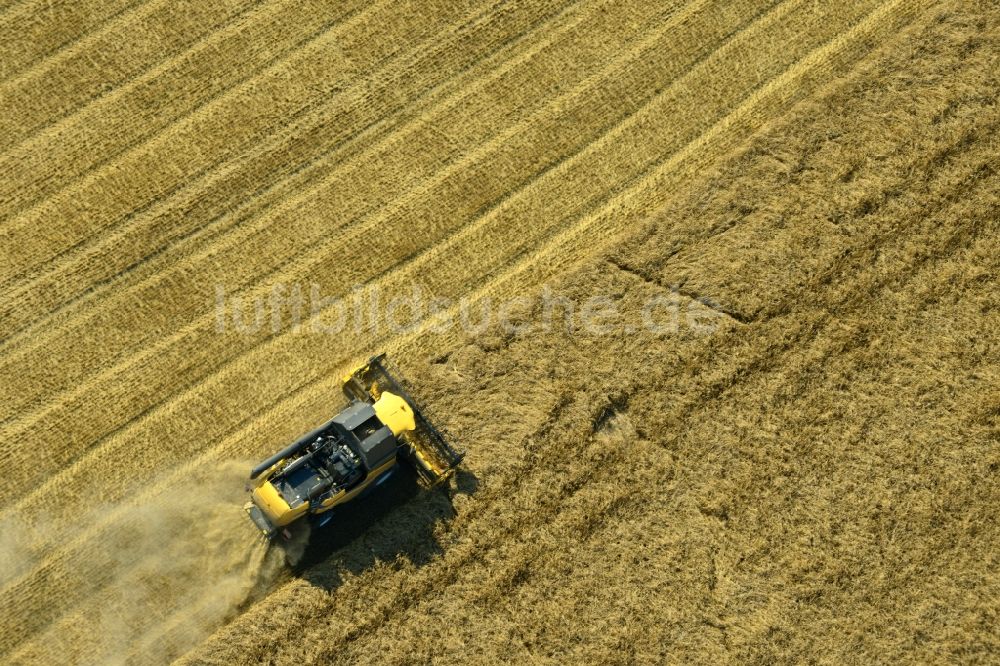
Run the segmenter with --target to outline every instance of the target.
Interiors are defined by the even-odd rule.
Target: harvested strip
[[[254,336],[219,336],[215,331],[215,321],[211,316],[198,325],[204,329],[204,340],[198,344],[198,348],[174,347],[178,355],[174,355],[169,348],[152,348],[140,358],[140,366],[149,372],[155,364],[173,368],[166,376],[174,377],[185,368],[191,367],[192,361],[208,353],[220,354],[223,361],[232,357],[233,353],[246,348],[255,342]],[[336,269],[341,271],[352,270],[361,271],[377,268],[368,256],[356,256],[349,252],[350,248],[360,242],[386,244],[379,248],[379,253],[390,259],[395,256],[408,257],[412,251],[409,245],[412,239],[409,235],[399,238],[384,236],[374,240],[365,240],[364,236],[352,230],[347,237],[335,241],[338,245],[326,251],[332,255],[344,255],[343,259],[337,262]],[[546,135],[554,139],[557,129],[571,127],[577,131],[566,131],[567,140],[576,141],[578,147],[595,137],[605,122],[599,114],[592,124],[594,134],[580,136],[580,131],[584,124],[581,116],[576,111],[577,125],[567,125],[565,117],[561,114],[547,119],[542,123],[532,120],[529,131],[519,133],[512,146],[507,138],[494,144],[504,147],[503,157],[518,156],[518,141],[524,140],[527,146],[536,141],[536,136]],[[475,196],[476,189],[487,188],[486,196],[490,196],[489,181],[501,170],[489,164],[484,168],[475,168],[475,161],[468,164],[458,164],[452,173],[461,177],[477,177],[459,193],[466,196]],[[108,398],[107,404],[120,408],[136,409],[141,406],[140,398],[141,392],[154,391],[161,376],[151,372],[149,380],[139,384],[131,384],[128,388],[128,398]],[[663,53],[662,45],[651,39],[642,49],[625,59],[626,63],[640,62],[648,66],[651,73],[660,72],[661,63],[656,60],[649,60],[648,54],[659,53],[666,60],[679,61],[678,67],[683,66],[684,61],[668,51]],[[506,218],[493,215],[489,225],[502,227],[501,237],[521,237],[525,239],[535,238],[539,231],[544,232],[545,227],[534,226],[536,231],[527,230],[522,226],[510,226]],[[461,239],[463,248],[473,249],[481,242],[482,235],[465,234]],[[593,107],[597,112],[605,114],[621,114],[629,110],[618,105],[609,104],[601,107]],[[418,217],[433,223],[444,220],[442,213],[432,211],[429,205],[426,214]],[[595,95],[585,90],[578,95],[580,104],[591,108],[589,103]],[[91,401],[95,399],[99,390],[92,385],[81,388]],[[12,436],[5,441],[14,441],[39,436],[46,437],[46,433]],[[111,381],[104,385],[110,390],[119,391],[127,388],[117,381]],[[74,455],[74,449],[67,446],[67,442],[61,441],[61,447],[53,447],[53,452],[60,449],[70,455]],[[286,231],[296,222],[293,217],[277,227]],[[39,474],[38,461],[34,465],[25,467],[29,474]],[[657,79],[649,79],[649,95],[655,94]],[[45,418],[36,422],[40,425],[52,422],[54,416],[50,414]],[[350,284],[351,274],[339,278],[341,284]],[[409,218],[405,211],[397,224],[403,225]],[[377,220],[370,228],[384,227],[386,222]],[[621,78],[616,72],[607,78],[617,82]],[[319,266],[307,269],[313,271],[327,271],[326,267]],[[301,214],[303,210],[297,205],[292,208],[294,213]],[[635,85],[636,79],[625,77],[627,84]],[[425,288],[433,287],[425,280],[420,280]],[[102,417],[113,415],[115,411],[103,412]],[[557,153],[552,156],[553,161],[562,160]],[[492,233],[489,227],[476,233]],[[435,199],[429,196],[425,201],[431,205]],[[470,214],[474,214],[475,201],[470,206]],[[433,227],[424,233],[434,234]],[[480,160],[479,156],[473,155],[471,160]],[[206,299],[214,298],[212,294],[206,294]],[[63,371],[67,371],[67,364],[63,362]],[[415,271],[414,267],[409,267],[407,272]],[[511,185],[516,188],[519,184],[515,181]],[[453,278],[444,277],[445,283]],[[437,251],[432,257],[441,256]],[[710,13],[706,11],[705,16],[710,17]],[[125,327],[120,325],[117,330]]]
[[[185,282],[176,287],[176,298],[171,298],[179,307],[177,314],[182,313],[185,302],[188,311],[197,313],[198,301],[210,303],[214,296],[211,276],[206,271],[215,266],[223,267],[233,262],[227,273],[220,272],[215,279],[228,285],[239,284],[241,278],[231,269],[241,265],[238,260],[248,244],[266,249],[265,255],[270,255],[277,262],[293,257],[299,243],[311,243],[323,236],[317,235],[324,229],[313,224],[302,224],[301,219],[313,219],[304,214],[313,204],[309,203],[316,196],[308,192],[284,207],[282,219],[265,229],[268,233],[267,240],[281,241],[290,237],[296,243],[288,249],[273,245],[267,247],[259,240],[252,238],[240,238],[239,243],[225,249],[231,259],[220,256],[222,250],[217,249],[203,261],[210,264],[204,269],[183,268],[178,277]],[[545,124],[540,124],[537,118],[527,118],[520,129],[514,130],[490,144],[492,150],[505,150],[500,156],[505,160],[518,159],[516,151],[510,150],[511,140],[524,142],[520,145],[531,145],[541,135],[561,131],[566,137],[565,141],[574,141],[578,147],[594,136],[607,121],[598,114],[590,123],[592,134],[581,134],[583,118],[577,115],[582,125],[572,132],[565,128],[566,112],[556,105],[557,116],[543,117]],[[119,321],[104,329],[104,325],[95,325],[96,321],[87,322],[86,330],[99,330],[115,331],[115,335],[101,342],[83,343],[95,351],[103,348],[107,350],[127,339],[121,332],[135,328],[137,333],[142,333],[143,319],[147,316],[136,309],[154,293],[163,294],[164,285],[154,283],[140,292],[138,300],[133,299],[134,305],[120,303],[104,313],[113,317],[132,317],[132,323]],[[448,172],[449,180],[456,181],[471,195],[478,190],[486,188],[486,192],[477,194],[482,204],[474,202],[466,206],[471,216],[480,205],[487,205],[490,198],[503,195],[503,190],[497,191],[497,185],[491,185],[497,171],[497,164],[477,168],[473,159],[479,158],[473,157],[455,165]],[[430,224],[442,225],[443,230],[455,227],[455,223],[447,224],[449,217],[434,209],[434,199],[425,192],[417,191]],[[601,79],[596,79],[589,83],[587,88],[569,98],[576,104],[585,105],[590,92]],[[63,381],[71,381],[73,374],[72,364],[64,357],[59,364],[61,368],[60,375]],[[599,114],[613,114],[619,116],[628,111],[628,107],[620,108],[613,104],[598,109]],[[449,113],[458,113],[461,119],[467,107],[458,100],[459,104],[449,107]],[[553,162],[561,158],[560,151],[566,150],[561,143],[556,143],[550,158]],[[396,225],[405,225],[407,212],[399,210],[397,205],[394,214],[397,219]],[[508,180],[499,182],[499,186],[517,187],[518,183],[515,172]],[[646,64],[648,76],[656,76],[659,60]],[[655,41],[649,41],[643,51],[663,52]],[[443,191],[447,188],[455,189],[455,185],[440,180],[434,185]],[[351,183],[351,191],[364,187],[363,180],[365,175]],[[386,224],[385,220],[371,220],[366,228],[373,229]],[[352,163],[366,169],[370,160],[363,156]],[[626,65],[644,53],[634,53],[621,61]],[[647,84],[650,95],[655,91],[656,79],[650,78]],[[505,75],[503,82],[516,80],[517,71],[512,71],[509,78]],[[471,119],[486,112],[473,107],[474,116],[464,122],[469,123]],[[162,311],[158,314],[165,320],[172,318],[170,312]],[[358,257],[359,267],[369,266],[368,260]],[[350,247],[352,241],[338,240],[346,250]],[[32,342],[41,351],[44,347],[38,339]],[[619,75],[612,70],[603,75],[611,74],[612,81]],[[474,177],[474,181],[462,185],[460,179],[470,179]],[[89,365],[79,367],[82,372],[91,369]],[[417,126],[415,131],[425,131],[425,126]],[[343,210],[344,202],[339,202],[337,210]],[[523,164],[533,166],[533,162],[522,160]],[[665,60],[671,57],[669,52],[661,57]],[[353,237],[362,237],[355,231],[351,231]],[[683,65],[684,59],[674,58],[680,62],[679,66]],[[137,397],[133,395],[131,400],[134,405]],[[452,210],[452,215],[458,215],[458,210]],[[476,167],[475,171],[470,171],[469,167]],[[411,241],[408,236],[403,242]],[[433,233],[431,226],[427,233]],[[406,165],[406,169],[416,168]],[[396,242],[391,237],[388,241]],[[368,192],[362,189],[363,195]]]
[[[133,304],[145,311],[145,303],[162,298],[165,281],[174,281],[178,293],[167,300],[179,305],[178,297],[192,306],[192,312],[197,313],[202,305],[211,301],[197,302],[198,295],[203,294],[210,299],[214,298],[213,288],[208,281],[210,276],[200,269],[193,269],[186,267],[174,274],[144,287]],[[114,318],[139,316],[130,323],[122,321],[110,322],[110,328],[102,331],[106,333],[112,328],[118,331],[120,335],[125,334],[135,325],[137,333],[149,336],[149,312],[140,312],[128,306],[119,312],[106,311],[101,314]],[[259,245],[258,240],[242,238],[239,245],[226,249],[234,252],[235,262],[226,275],[233,280],[240,279],[236,269],[246,264],[240,260],[248,245]],[[82,364],[75,369],[69,359],[62,359],[61,382],[75,376],[80,377],[74,373],[90,371],[95,357],[91,357],[89,361],[85,361],[81,358]],[[90,346],[102,330],[101,325],[91,320],[84,328],[83,344]],[[295,228],[286,226],[277,235],[277,240],[288,247],[297,248],[302,239],[288,235]],[[222,250],[218,248],[211,248],[209,255],[201,259],[211,267],[219,264]],[[329,232],[329,226],[312,224],[312,233]],[[156,316],[165,321],[169,319],[173,313],[162,309]],[[270,247],[267,252],[283,256],[281,247]],[[184,285],[176,284],[178,280],[183,281]],[[122,339],[127,341],[128,337],[123,335]],[[35,347],[37,340],[30,343]],[[134,300],[136,295],[130,295]],[[99,344],[94,349],[103,346]]]
[[[10,336],[25,334],[29,326],[36,330],[54,323],[51,317],[68,317],[68,308],[90,304],[112,287],[118,290],[147,278],[233,227],[328,173],[336,164],[365,146],[381,142],[401,122],[412,122],[430,107],[472,83],[482,83],[479,72],[506,68],[529,55],[523,49],[541,49],[585,17],[579,4],[559,7],[556,13],[539,17],[522,34],[498,44],[497,49],[451,79],[425,91],[405,105],[394,104],[393,110],[372,106],[357,110],[367,115],[363,129],[327,122],[328,107],[320,105],[299,120],[238,156],[214,168],[155,205],[129,214],[114,232],[88,239],[46,266],[37,277],[19,281],[0,297],[0,315]],[[522,25],[520,16],[508,18],[507,28]],[[532,40],[532,33],[546,30],[546,39]],[[11,344],[11,337],[0,340],[1,345]]]
[[[25,2],[12,1],[0,5],[15,4],[0,17],[0,43],[5,45],[4,57],[0,61],[0,81],[4,81],[59,51],[70,46],[78,40],[127,12],[144,4],[149,0],[112,0],[94,4],[81,2],[77,0],[36,0]]]
[[[155,0],[135,11],[124,13],[78,43],[41,62],[0,85],[0,152],[5,152],[29,135],[94,98],[102,95],[162,61],[200,41],[254,5],[257,0],[230,0],[208,3]],[[8,204],[7,191],[14,191],[22,201],[32,192],[22,184],[0,192],[0,219],[7,218]],[[75,24],[67,22],[65,29],[72,32]],[[37,173],[30,173],[34,179],[43,180]]]
[[[248,80],[238,79],[179,117],[168,117],[169,123],[154,123],[151,135],[142,117],[129,121],[137,124],[140,134],[119,152],[101,156],[95,165],[92,152],[82,151],[83,166],[57,182],[56,192],[38,202],[32,192],[42,183],[22,160],[39,160],[42,153],[35,148],[0,165],[0,174],[9,175],[2,184],[19,197],[32,196],[30,208],[18,210],[16,218],[2,231],[6,241],[0,248],[4,260],[0,281],[31,271],[128,212],[148,205],[176,190],[184,180],[240,152],[252,143],[295,120],[300,115],[349,84],[357,68],[370,61],[375,67],[398,52],[401,43],[426,39],[444,24],[460,18],[483,2],[468,0],[440,6],[441,15],[409,3],[382,3],[369,6],[363,14],[354,14],[345,24],[327,16],[317,31],[303,35],[296,28],[290,49],[275,56],[261,50],[264,70],[250,69]],[[34,233],[40,220],[45,221],[47,242],[23,243],[24,236]],[[289,77],[289,72],[303,70],[311,74]],[[354,30],[355,25],[370,26],[366,31]]]
[[[209,225],[227,229],[242,223],[247,214],[230,212],[235,208],[257,210],[267,206],[255,200],[261,193],[273,200],[326,176],[342,162],[367,141],[363,163],[371,162],[376,145],[381,148],[386,137],[400,144],[395,124],[385,121],[388,109],[372,105],[357,108],[358,123],[333,124],[328,121],[330,106],[317,107],[291,127],[269,138],[265,144],[242,156],[220,174],[212,173],[203,189],[191,187],[141,215],[118,233],[96,238],[100,245],[49,266],[43,279],[30,281],[8,291],[0,308],[0,312],[13,328],[19,321],[32,321],[32,315],[53,308],[55,296],[78,291],[118,268],[142,264],[144,253],[159,253],[153,243],[194,233],[205,234]],[[472,95],[494,76],[504,75],[504,109],[515,109],[521,115],[545,98],[530,99],[526,91],[545,91],[548,83],[544,80],[530,86],[519,85],[507,74],[514,63],[536,58],[537,52],[549,51],[584,19],[608,18],[597,6],[587,6],[557,27],[552,25],[543,39],[525,42],[529,50],[503,61],[503,67],[486,78],[470,79],[471,70],[447,81],[450,105],[476,103],[482,105],[486,98]],[[421,118],[420,107],[407,106],[396,109],[395,120],[405,120],[412,135],[415,122],[421,125],[417,131],[434,139],[441,140],[436,118]],[[370,208],[390,198],[395,191],[391,187],[373,188],[367,178],[361,183],[368,186],[367,204]],[[582,71],[590,61],[581,45],[580,58],[561,73],[569,81],[575,70]],[[129,279],[151,273],[149,266],[142,266],[143,272],[129,270]],[[434,88],[426,105],[442,101],[441,93]],[[511,16],[503,27],[507,31],[521,24],[519,15],[516,22]],[[486,72],[491,63],[478,61],[472,68]],[[471,43],[462,47],[470,58],[476,53]],[[532,72],[554,77],[539,64]],[[515,95],[524,101],[520,107],[506,96]],[[343,100],[331,100],[331,106],[343,106]]]

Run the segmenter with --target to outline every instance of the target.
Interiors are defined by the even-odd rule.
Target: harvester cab
[[[411,398],[396,373],[392,372],[384,355],[378,355],[343,379],[343,389],[350,402],[340,413],[253,468],[248,486],[250,497],[244,508],[257,528],[269,539],[279,534],[291,539],[290,528],[304,519],[315,525],[323,525],[330,517],[330,510],[374,488],[392,473],[400,461],[411,466],[423,486],[430,488],[447,482],[465,455],[454,450]]]

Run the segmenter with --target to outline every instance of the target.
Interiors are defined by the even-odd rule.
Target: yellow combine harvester
[[[306,520],[316,527],[329,521],[332,509],[374,488],[391,475],[400,459],[412,466],[424,487],[435,487],[450,478],[463,456],[450,447],[438,431],[427,420],[396,377],[388,370],[385,355],[379,355],[344,378],[343,389],[350,401],[347,407],[327,422],[253,468],[248,486],[252,498],[244,507],[252,521],[269,540],[279,534],[291,539],[290,527]]]

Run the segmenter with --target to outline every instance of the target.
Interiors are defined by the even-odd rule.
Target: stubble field
[[[1,0],[0,5],[0,441],[5,466],[0,492],[0,660],[12,663],[311,663],[990,662],[1000,651],[1000,348],[999,9],[993,2],[616,1],[224,2]],[[418,493],[407,475],[341,515],[290,571],[257,541],[241,509],[248,467],[337,410],[341,374],[380,350],[390,353],[433,418],[468,455],[450,493]],[[330,326],[360,296],[415,296],[440,306],[408,326]],[[324,296],[294,327],[294,290]],[[470,330],[468,312],[499,314],[510,316]],[[583,324],[595,297],[606,311],[601,326]]]

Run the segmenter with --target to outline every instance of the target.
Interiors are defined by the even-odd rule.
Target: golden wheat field
[[[646,663],[998,663],[1000,640],[1000,4],[987,0],[505,0],[0,0],[0,662],[13,664]],[[382,491],[348,505],[296,552],[294,567],[257,537],[242,509],[248,468],[340,409],[342,374],[382,350],[399,366],[430,417],[468,457],[446,490],[422,491],[404,469]]]

